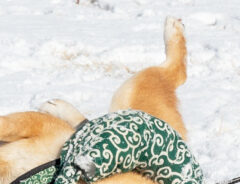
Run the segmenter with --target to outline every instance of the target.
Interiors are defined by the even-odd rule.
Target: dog
[[[177,108],[178,102],[175,92],[176,88],[185,82],[187,77],[186,68],[186,54],[187,56],[186,41],[184,35],[184,28],[182,23],[181,25],[181,20],[177,20],[172,18],[167,18],[165,25],[165,29],[164,36],[166,52],[166,60],[161,66],[148,68],[139,72],[131,78],[124,83],[116,92],[113,97],[112,102],[110,108],[110,112],[116,111],[120,109],[126,109],[130,108],[144,111],[167,122],[186,140],[186,129],[182,120],[182,118]]]
[[[83,121],[85,118],[81,113],[70,104],[62,100],[52,100],[43,104],[40,108],[40,112],[19,112],[0,117],[0,141],[8,142],[0,146],[0,184],[9,184],[18,177],[30,170],[36,167],[59,157],[61,148],[74,132],[78,123]],[[143,111],[148,113],[167,122],[186,140],[187,132],[177,107],[178,101],[175,92],[176,88],[184,83],[187,77],[186,70],[186,57],[187,53],[186,44],[184,33],[184,27],[180,20],[168,16],[165,22],[165,27],[164,38],[166,50],[166,60],[162,65],[148,68],[141,71],[125,82],[116,92],[113,96],[110,110],[111,112],[123,109],[134,109]],[[129,172],[122,174],[117,174],[95,182],[97,184],[119,184],[128,183],[141,184],[139,183],[153,184],[153,181],[133,172]],[[85,182],[79,181],[80,184]]]

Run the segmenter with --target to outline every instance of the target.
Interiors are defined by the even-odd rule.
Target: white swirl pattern
[[[81,130],[77,131],[67,143],[63,147],[61,155],[62,162],[60,174],[54,183],[73,183],[81,178],[87,182],[92,182],[118,172],[125,172],[133,170],[137,171],[159,183],[166,184],[174,183],[179,184],[201,184],[203,179],[202,172],[199,165],[189,150],[185,143],[176,132],[166,123],[146,113],[139,111],[128,110],[115,113],[108,114],[92,121],[83,126]],[[75,157],[84,156],[91,157],[92,161],[96,168],[94,175],[89,175],[87,171],[81,172],[81,165],[75,164]],[[69,169],[75,173],[68,177]]]

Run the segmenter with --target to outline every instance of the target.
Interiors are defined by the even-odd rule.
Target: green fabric
[[[61,153],[61,164],[59,173],[54,184],[72,184],[79,180],[80,178],[89,183],[116,173],[121,173],[133,170],[139,172],[157,182],[163,184],[168,184],[172,183],[179,184],[201,184],[203,179],[202,171],[199,165],[185,143],[177,133],[166,123],[146,113],[139,111],[127,110],[129,111],[121,111],[109,114],[93,120],[86,124],[71,137],[65,144]],[[80,163],[85,160],[88,163]]]
[[[52,182],[55,177],[56,170],[57,170],[55,166],[53,166],[48,168],[44,170],[43,170],[36,174],[24,180],[20,181],[20,184],[48,184]]]

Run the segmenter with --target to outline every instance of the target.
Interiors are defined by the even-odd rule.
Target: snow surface
[[[234,0],[99,0],[92,4],[90,0],[81,0],[78,6],[73,0],[43,0],[39,1],[25,0],[0,0],[0,115],[18,111],[35,110],[40,104],[49,99],[56,98],[65,99],[73,104],[88,117],[92,118],[107,113],[112,94],[121,83],[134,73],[148,66],[161,64],[164,60],[163,25],[165,17],[169,15],[182,18],[186,28],[186,35],[188,42],[188,80],[178,91],[178,95],[181,102],[180,108],[189,133],[189,145],[198,159],[204,171],[207,184],[229,179],[240,176],[240,60],[240,0]]]

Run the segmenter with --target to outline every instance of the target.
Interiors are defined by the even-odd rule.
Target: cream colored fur
[[[54,100],[44,103],[40,108],[40,112],[28,112],[16,113],[0,117],[0,141],[5,141],[9,143],[0,146],[0,184],[8,184],[19,176],[35,167],[52,160],[58,157],[62,146],[67,139],[72,135],[75,126],[84,119],[84,116],[79,112],[70,104],[61,100]],[[113,97],[110,111],[115,111],[121,109],[129,109],[127,108],[138,109],[147,112],[168,122],[173,127],[186,139],[186,131],[180,115],[177,109],[177,99],[174,90],[186,80],[186,50],[183,26],[180,20],[172,18],[167,18],[165,25],[165,32],[164,36],[166,48],[166,61],[163,65],[155,67],[151,67],[139,72],[121,86]],[[130,171],[129,173],[115,175],[99,181],[95,184],[153,184],[154,182]],[[81,180],[79,183],[83,183]]]

